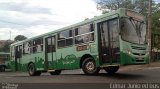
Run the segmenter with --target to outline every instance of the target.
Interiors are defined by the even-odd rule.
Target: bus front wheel
[[[119,69],[119,66],[108,66],[110,67],[105,67],[104,69],[108,74],[112,74],[116,73]]]
[[[32,63],[30,64],[29,64],[28,68],[28,72],[30,76],[40,76],[41,74],[41,72],[40,71],[36,71],[35,65]]]
[[[82,65],[82,69],[85,74],[91,75],[98,74],[98,73],[100,70],[100,68],[96,67],[96,65],[95,61],[91,58],[87,58],[83,61]]]
[[[51,75],[60,75],[61,71],[62,70],[55,70],[54,72],[50,72]]]

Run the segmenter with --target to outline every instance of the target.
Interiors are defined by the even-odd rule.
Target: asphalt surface
[[[4,72],[0,73],[0,81],[1,83],[5,82],[14,83],[106,83],[115,82],[120,83],[137,82],[149,82],[153,83],[154,82],[159,82],[160,84],[160,67],[154,67],[150,68],[151,67],[143,69],[129,70],[121,70],[115,74],[111,75],[110,75],[106,73],[102,70],[98,75],[90,76],[86,75],[80,70],[67,70],[63,71],[60,75],[51,75],[48,73],[42,73],[41,76],[29,76],[28,73],[20,72]]]
[[[84,74],[81,69],[77,70],[65,70],[59,75],[51,75],[48,73],[42,73],[41,76],[29,76],[28,73],[22,72],[1,72],[0,75],[0,80],[1,86],[6,86],[6,83],[13,84],[20,84],[18,85],[24,88],[13,88],[15,89],[35,89],[39,86],[41,86],[42,87],[38,89],[49,89],[49,87],[48,86],[54,85],[52,88],[54,87],[58,89],[57,86],[61,87],[59,88],[63,88],[67,89],[67,86],[76,88],[76,89],[83,89],[80,87],[84,86],[83,87],[83,88],[84,89],[89,86],[85,84],[91,84],[92,88],[96,89],[103,86],[103,88],[107,89],[106,87],[110,88],[111,87],[109,84],[114,83],[146,83],[144,84],[153,83],[157,83],[159,84],[158,87],[159,89],[160,88],[160,67],[148,67],[142,68],[144,67],[138,68],[140,67],[130,66],[132,67],[122,67],[116,74],[110,75],[106,73],[106,72],[102,70],[98,75],[90,76]],[[5,89],[12,89],[10,88],[0,87],[0,88]],[[77,84],[81,84],[79,86],[81,86],[77,88],[74,86],[78,86]],[[109,85],[107,87],[106,84],[107,84]],[[156,89],[158,89],[157,88],[153,88]],[[56,84],[57,84],[59,85],[55,85]],[[93,86],[96,85],[95,87]],[[86,88],[89,89],[91,88]],[[47,86],[48,88],[46,88]],[[27,88],[26,87],[27,85]]]

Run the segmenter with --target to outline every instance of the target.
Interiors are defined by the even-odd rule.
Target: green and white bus
[[[125,65],[144,64],[149,63],[149,50],[146,38],[146,27],[145,20],[143,16],[133,11],[122,8],[118,9],[118,10],[95,17],[67,27],[60,29],[41,35],[22,41],[11,44],[11,50],[10,48],[11,56],[11,60],[10,64],[13,71],[28,71],[29,75],[32,76],[40,75],[43,72],[48,72],[52,75],[56,75],[60,74],[62,70],[78,69],[82,68],[84,73],[90,75],[97,74],[101,68],[102,69],[111,74],[118,71],[120,65]]]

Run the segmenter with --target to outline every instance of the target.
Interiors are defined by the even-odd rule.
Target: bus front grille
[[[136,62],[144,62],[144,60],[136,60]]]
[[[139,62],[144,62],[144,58],[136,58],[136,60],[134,61]]]
[[[147,48],[143,47],[132,46],[131,45],[132,49],[141,50],[147,50],[145,49]]]
[[[133,53],[133,55],[140,56],[144,56],[146,54],[144,53]]]

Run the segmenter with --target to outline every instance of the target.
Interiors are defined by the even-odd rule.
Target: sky
[[[15,36],[19,35],[23,35],[29,38],[58,29],[58,28],[62,28],[78,22],[82,21],[87,18],[92,18],[92,17],[101,15],[101,11],[97,10],[96,8],[96,4],[95,0],[0,0],[0,40],[9,40],[9,39],[13,40]],[[11,32],[11,36],[10,34]]]
[[[160,0],[154,0],[155,2],[160,3]]]

